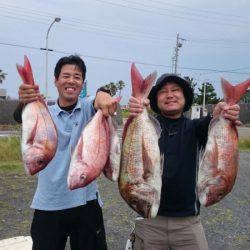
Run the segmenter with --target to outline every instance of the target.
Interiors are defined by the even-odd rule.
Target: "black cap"
[[[183,78],[175,74],[162,74],[164,75],[160,76],[151,90],[148,97],[150,101],[150,105],[154,112],[159,113],[160,113],[160,110],[158,109],[157,102],[157,92],[166,84],[170,82],[173,82],[177,84],[182,88],[185,99],[185,104],[183,112],[189,110],[193,102],[193,100],[194,94],[191,86],[189,82]]]

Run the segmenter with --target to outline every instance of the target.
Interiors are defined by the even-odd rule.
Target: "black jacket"
[[[204,148],[207,141],[208,127],[212,117],[209,115],[204,118],[191,120],[183,116],[176,120],[170,120],[160,115],[157,118],[162,126],[162,133],[159,142],[160,150],[164,155],[164,164],[162,178],[162,184],[161,201],[158,215],[173,217],[181,217],[195,215],[199,214],[199,210],[200,206],[197,195],[196,188],[198,167],[199,155],[200,150]]]

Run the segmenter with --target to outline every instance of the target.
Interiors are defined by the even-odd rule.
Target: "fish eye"
[[[37,163],[38,165],[42,165],[43,164],[43,160],[38,160]]]

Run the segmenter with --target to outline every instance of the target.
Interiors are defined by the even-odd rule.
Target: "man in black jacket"
[[[185,79],[173,74],[164,74],[159,78],[149,94],[149,100],[141,100],[131,97],[129,101],[129,109],[132,116],[138,115],[143,109],[143,105],[148,105],[150,101],[151,109],[158,114],[157,118],[161,125],[162,131],[159,141],[160,152],[164,155],[164,162],[162,178],[162,186],[160,207],[156,218],[137,220],[135,228],[135,242],[134,246],[136,250],[140,249],[149,250],[175,249],[202,250],[208,249],[206,238],[204,232],[199,216],[200,206],[197,194],[197,176],[199,153],[205,146],[207,141],[208,129],[212,116],[216,116],[223,112],[224,117],[234,122],[239,125],[238,117],[240,109],[238,105],[229,106],[225,103],[221,102],[216,105],[212,115],[200,119],[190,120],[183,115],[184,112],[190,109],[193,101],[193,91],[190,85]]]

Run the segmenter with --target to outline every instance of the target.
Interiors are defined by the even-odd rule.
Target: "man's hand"
[[[225,118],[235,123],[235,125],[239,126],[243,124],[239,121],[239,117],[240,107],[238,104],[232,105],[231,106],[224,102],[219,102],[215,107],[213,113],[214,118],[222,113],[224,117]]]
[[[132,96],[131,96],[129,100],[129,111],[131,116],[134,117],[135,117],[141,113],[142,113],[142,112],[144,108],[144,106],[148,106],[149,104],[149,99],[141,100]]]
[[[96,97],[94,103],[94,107],[96,110],[101,109],[104,116],[108,117],[110,115],[114,115],[115,112],[117,108],[118,101],[114,99],[107,93],[102,91],[98,91],[96,95]]]
[[[21,84],[21,87],[20,85],[18,93],[19,95],[19,102],[21,105],[26,104],[31,102],[36,101],[38,100],[40,95],[39,90],[39,86],[37,85]]]

